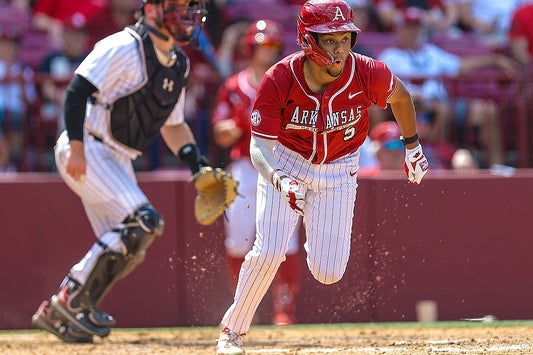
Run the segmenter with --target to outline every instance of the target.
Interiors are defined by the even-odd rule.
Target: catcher
[[[207,15],[204,0],[143,0],[138,23],[100,41],[76,70],[67,90],[64,111],[66,131],[61,134],[55,147],[55,159],[58,171],[68,186],[81,200],[97,240],[81,260],[71,268],[55,294],[42,302],[32,319],[34,325],[55,335],[66,342],[91,342],[94,336],[106,337],[115,323],[114,317],[96,308],[118,279],[125,278],[144,258],[146,251],[155,238],[163,234],[164,220],[138,186],[131,161],[142,154],[159,132],[170,149],[184,161],[191,170],[196,185],[201,191],[195,205],[200,206],[205,198],[215,197],[215,191],[224,191],[219,187],[229,181],[229,187],[220,208],[211,204],[206,213],[197,213],[200,224],[212,223],[232,200],[230,193],[235,194],[236,183],[220,169],[212,170],[201,157],[190,129],[184,119],[184,105],[185,85],[189,75],[189,59],[177,44],[185,45],[194,40]]]

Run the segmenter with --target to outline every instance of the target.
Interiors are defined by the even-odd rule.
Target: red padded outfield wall
[[[434,300],[438,306],[439,320],[453,320],[493,314],[500,319],[533,319],[533,309],[530,305],[533,298],[533,240],[531,231],[533,191],[533,170],[518,170],[513,177],[490,176],[487,172],[470,173],[432,172],[419,187],[410,185],[400,173],[370,177],[360,177],[351,258],[344,278],[336,284],[325,286],[315,281],[305,266],[305,254],[302,247],[302,285],[297,316],[302,323],[393,321],[416,321],[415,305],[418,300]],[[151,245],[145,262],[125,279],[118,282],[100,307],[117,317],[119,327],[145,327],[217,325],[232,300],[233,292],[229,288],[225,270],[222,220],[206,228],[195,223],[192,207],[195,194],[186,172],[139,173],[140,185],[166,220],[166,232]],[[17,174],[0,177],[0,214],[2,225],[2,245],[0,249],[0,329],[31,328],[31,317],[41,300],[53,293],[70,266],[72,266],[95,241],[79,200],[55,174]],[[270,304],[267,295],[258,312],[257,323],[270,323]]]

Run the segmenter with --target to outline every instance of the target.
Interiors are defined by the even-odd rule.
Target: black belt
[[[90,137],[91,136],[97,141],[101,143],[103,143],[103,139],[102,138],[97,136],[91,132],[89,132]]]

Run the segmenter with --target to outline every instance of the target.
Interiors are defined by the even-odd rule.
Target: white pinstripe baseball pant
[[[132,214],[141,206],[149,202],[138,185],[132,164],[131,159],[124,155],[118,154],[111,148],[89,136],[85,134],[84,143],[84,149],[87,162],[86,181],[82,184],[76,181],[66,173],[65,162],[70,146],[67,134],[63,132],[57,142],[55,149],[55,157],[57,169],[65,182],[73,192],[80,197],[95,236],[100,239],[113,250],[122,253],[126,253],[121,244],[119,234],[109,230],[121,227],[121,223],[128,215]],[[83,259],[71,269],[72,276],[83,284],[102,250],[96,242]]]
[[[357,188],[356,173],[358,169],[359,151],[330,163],[322,165],[312,164],[298,154],[277,143],[274,155],[281,169],[295,178],[307,191],[304,209],[305,217],[307,264],[314,277],[321,283],[330,284],[339,281],[344,274],[350,253],[353,214]],[[247,332],[257,308],[268,289],[285,255],[289,239],[295,227],[298,216],[283,199],[280,193],[260,175],[258,182],[257,203],[257,235],[253,248],[246,256],[242,265],[234,301],[222,319],[222,324],[241,335]]]

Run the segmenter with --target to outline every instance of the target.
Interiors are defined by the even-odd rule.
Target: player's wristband
[[[402,134],[399,138],[403,145],[405,146],[405,145],[413,143],[417,141],[418,139],[418,134],[415,134],[415,135],[405,138]]]
[[[283,171],[280,169],[274,169],[271,174],[270,177],[270,181],[273,185],[275,184],[274,181],[274,175],[279,171]]]
[[[197,146],[194,144],[187,144],[180,149],[178,153],[179,158],[187,164],[193,175],[199,171],[202,166],[206,166],[205,162],[201,160]]]

